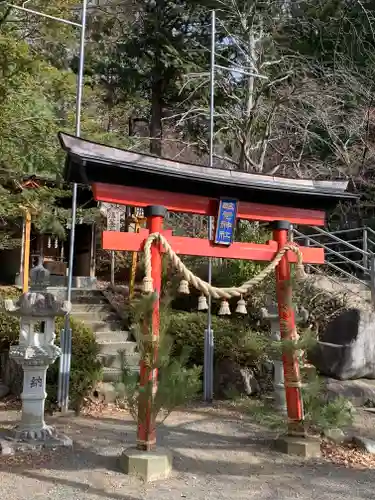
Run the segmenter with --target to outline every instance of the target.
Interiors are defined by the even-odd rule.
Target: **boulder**
[[[353,436],[352,441],[358,448],[370,454],[375,454],[375,441],[371,439],[361,436]]]
[[[92,394],[92,399],[98,401],[106,403],[106,404],[115,402],[117,398],[117,393],[116,389],[113,384],[109,383],[101,382],[96,385],[94,390]]]
[[[354,407],[362,407],[366,405],[373,405],[375,402],[375,381],[367,379],[357,380],[349,380],[345,381],[322,377],[320,379],[324,389],[324,394],[328,402],[329,401],[334,401],[338,397],[342,397],[349,401]]]
[[[259,384],[255,377],[253,370],[247,367],[244,367],[229,359],[225,359],[218,361],[215,367],[214,384],[214,389],[215,397],[224,399],[235,395],[245,395],[250,396],[260,392]]]
[[[331,441],[337,444],[341,444],[345,441],[346,437],[344,433],[341,429],[337,428],[329,428],[331,429],[326,429],[324,432],[324,436]]]
[[[337,316],[333,321],[329,323],[323,334],[321,334],[318,342],[308,354],[309,361],[317,368],[320,374],[340,380],[353,380],[362,378],[375,379],[375,313],[356,309],[350,309]]]

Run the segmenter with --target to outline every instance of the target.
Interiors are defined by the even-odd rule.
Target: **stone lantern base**
[[[71,447],[73,442],[67,437],[58,433],[54,427],[46,423],[44,419],[44,407],[46,395],[46,375],[47,369],[56,359],[60,354],[60,348],[52,344],[47,345],[20,345],[12,346],[10,350],[10,357],[22,366],[24,375],[23,390],[21,395],[22,403],[21,420],[13,431],[0,432],[0,446],[2,455],[12,455],[18,452],[27,452],[38,451],[44,448]]]
[[[73,444],[72,440],[68,437],[62,434],[58,434],[54,428],[48,425],[51,433],[43,439],[27,439],[20,437],[17,430],[0,432],[0,456],[9,456],[21,453],[27,453],[38,452],[44,449],[71,448]]]

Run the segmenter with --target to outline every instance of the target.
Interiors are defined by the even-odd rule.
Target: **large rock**
[[[353,407],[374,406],[375,402],[375,381],[367,379],[357,380],[348,380],[344,381],[331,378],[325,378],[323,377],[320,379],[323,385],[325,397],[329,401],[333,401],[337,399],[337,397],[342,397],[352,403]]]
[[[224,399],[236,395],[246,395],[248,396],[259,393],[260,389],[259,384],[255,377],[253,370],[251,368],[243,367],[234,361],[227,359],[223,359],[218,362],[215,367],[214,388],[215,397]]]
[[[343,313],[337,317],[328,325],[324,334],[320,336],[320,341],[314,347],[309,354],[309,360],[314,364],[321,374],[330,377],[341,380],[345,380],[365,378],[375,379],[375,313],[356,309],[351,309]]]

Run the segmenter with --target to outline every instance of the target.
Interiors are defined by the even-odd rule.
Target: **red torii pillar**
[[[152,232],[162,232],[176,253],[185,255],[265,261],[271,261],[288,240],[288,231],[290,223],[303,224],[324,225],[324,212],[245,203],[240,202],[237,218],[273,222],[273,240],[265,244],[245,243],[233,242],[230,247],[220,247],[205,239],[173,236],[171,231],[163,231],[163,218],[167,209],[182,212],[214,216],[216,212],[216,201],[199,196],[177,194],[138,188],[132,188],[102,184],[94,184],[93,189],[96,200],[142,207],[146,209],[147,227],[138,233],[103,232],[103,248],[109,250],[141,252],[145,241]],[[290,435],[304,435],[303,410],[300,388],[297,382],[299,378],[299,365],[295,355],[284,353],[283,358],[288,419],[288,430]],[[295,320],[291,300],[290,264],[296,262],[296,255],[290,251],[282,258],[276,270],[277,290],[281,335],[283,339],[291,339],[295,330]],[[152,450],[156,443],[155,423],[151,414],[152,401],[144,401],[140,413],[146,418],[139,418],[138,425],[137,445],[139,449]],[[154,309],[152,319],[153,335],[159,335],[159,299],[161,284],[161,255],[163,251],[157,243],[152,248],[152,276],[154,289],[158,296]],[[324,264],[324,250],[319,248],[300,247],[304,263]],[[141,361],[140,370],[140,381],[141,387],[152,381],[154,394],[157,388],[157,373],[150,373]],[[151,205],[161,201],[164,205]]]

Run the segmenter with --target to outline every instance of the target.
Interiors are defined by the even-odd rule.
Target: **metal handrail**
[[[351,274],[348,272],[340,268],[334,264],[330,263],[328,263],[330,267],[343,274],[349,278],[359,283],[367,286],[367,283],[356,276]],[[318,268],[314,266],[309,266],[315,270],[319,270]],[[340,284],[340,282],[336,280],[333,281],[335,281]],[[350,292],[353,293],[353,292],[349,289]]]
[[[369,253],[347,242],[336,236],[332,233],[329,233],[317,227],[318,226],[314,226],[313,225],[314,229],[318,230],[321,234],[325,235],[329,235],[330,237],[336,241],[345,245],[354,250],[363,254],[364,256],[365,254],[369,255]]]
[[[364,226],[363,230],[364,228],[366,231],[372,233],[375,237],[375,230],[374,230],[371,228],[367,226]]]
[[[326,268],[332,271],[327,277],[331,280],[343,285],[351,294],[358,295],[357,292],[351,290],[348,285],[334,278],[340,275],[346,279],[349,278],[352,283],[356,282],[370,289],[373,307],[375,310],[375,242],[369,236],[375,237],[375,230],[366,226],[359,228],[346,229],[330,232],[315,226],[310,226],[314,231],[310,234],[305,234],[294,228],[292,233],[295,241],[304,242],[306,246],[323,248],[326,252],[325,261]],[[322,274],[322,270],[310,264],[308,268],[318,273]],[[348,239],[343,239],[337,235],[347,235]],[[355,237],[359,232],[362,237]],[[346,267],[349,265],[353,266],[350,268]],[[353,258],[349,257],[353,254]]]
[[[342,234],[354,231],[359,231],[364,229],[362,228],[353,228],[351,229],[341,230],[329,232],[322,230],[325,232],[329,235],[334,234]],[[321,234],[319,233],[313,233],[306,235],[307,236],[316,236]],[[313,227],[315,230],[315,228],[320,229],[315,226],[310,226]],[[374,233],[375,235],[375,232]]]
[[[326,246],[333,245],[337,245],[337,242],[335,241],[331,242],[324,242]],[[348,243],[359,242],[363,240],[361,240],[349,240]],[[346,244],[346,242],[342,242],[342,244]],[[356,251],[360,248],[356,247]],[[295,239],[302,239],[298,237],[298,238]],[[305,238],[308,236],[303,237]]]
[[[305,239],[308,239],[319,246],[320,247],[325,249],[332,254],[336,255],[341,258],[342,258],[349,263],[353,264],[359,268],[363,271],[367,272],[369,270],[368,269],[359,264],[354,262],[340,253],[333,250],[322,243],[315,240],[306,235],[304,235],[298,231],[297,229],[292,230],[301,236],[305,236]],[[369,252],[368,256],[372,255]]]
[[[310,238],[324,236],[331,238],[332,236],[336,236],[339,234],[346,234],[352,232],[359,232],[363,234],[369,232],[375,236],[375,230],[368,227],[356,228],[334,231],[330,232],[317,227],[311,226],[318,230],[319,232],[303,234],[303,237],[312,237]],[[358,243],[364,240],[363,235],[361,238],[345,239],[340,238],[340,241],[345,244],[348,243]],[[375,247],[375,241],[371,240],[367,235],[368,244],[369,243]],[[335,242],[326,242],[326,245],[335,244]],[[299,239],[300,237],[296,238]]]

